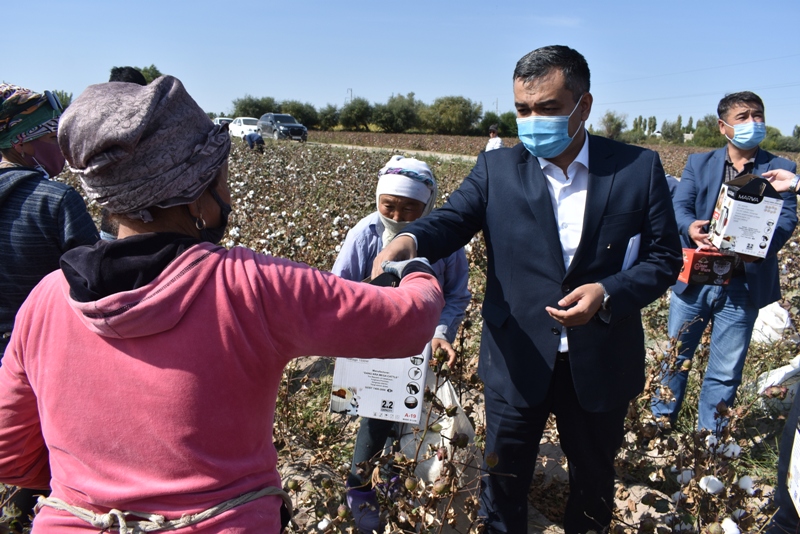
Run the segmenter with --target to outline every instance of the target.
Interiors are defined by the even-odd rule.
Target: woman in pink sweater
[[[90,86],[62,115],[58,141],[71,167],[79,172],[86,193],[117,216],[121,240],[75,249],[61,258],[61,269],[44,278],[21,308],[0,371],[0,482],[53,491],[35,518],[33,532],[141,532],[187,525],[186,533],[278,533],[281,529],[282,492],[272,434],[277,391],[283,368],[290,359],[305,355],[402,358],[419,353],[433,334],[444,302],[434,275],[424,262],[394,264],[386,267],[403,278],[397,289],[350,282],[305,266],[240,248],[228,250],[216,245],[223,235],[231,202],[226,179],[230,140],[225,127],[214,126],[175,78],[166,76],[145,87],[120,82]]]

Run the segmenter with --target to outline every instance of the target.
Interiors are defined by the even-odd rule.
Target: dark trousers
[[[797,422],[800,415],[800,393],[795,397],[781,437],[777,473],[777,486],[775,490],[775,503],[780,507],[773,517],[767,534],[791,533],[800,533],[800,520],[788,491],[787,478],[794,439],[797,427]]]
[[[500,461],[482,481],[480,516],[486,519],[489,532],[514,533],[527,533],[527,515],[528,497],[541,439],[549,414],[555,414],[562,449],[568,459],[570,494],[565,511],[564,526],[566,534],[584,533],[590,530],[602,531],[610,522],[614,508],[614,460],[624,435],[624,421],[627,411],[627,404],[609,412],[594,413],[584,410],[579,404],[574,388],[568,359],[559,355],[546,399],[541,405],[525,408],[510,406],[497,392],[484,388],[487,432],[485,453],[496,452]]]
[[[369,461],[377,457],[384,449],[396,423],[394,421],[366,418],[361,418],[360,425],[357,435],[351,467],[351,474],[348,478],[348,487],[358,487],[369,483],[371,475],[371,471],[364,474],[363,479],[358,473],[359,468],[358,464]]]

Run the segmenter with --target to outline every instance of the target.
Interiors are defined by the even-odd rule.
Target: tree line
[[[329,104],[318,110],[311,104],[293,100],[278,101],[271,97],[256,97],[249,95],[234,100],[231,117],[245,116],[258,118],[265,113],[276,112],[289,114],[308,128],[324,130],[341,129],[351,131],[367,131],[376,127],[386,133],[427,133],[453,135],[487,135],[489,126],[497,123],[500,136],[513,137],[517,135],[516,115],[513,111],[500,114],[491,111],[484,113],[481,104],[461,96],[449,96],[437,98],[432,104],[423,103],[413,93],[391,95],[385,103],[371,103],[365,98],[355,97],[341,107]],[[213,118],[224,114],[208,113]]]
[[[716,148],[724,146],[727,140],[719,131],[717,115],[708,114],[694,123],[693,116],[684,124],[680,114],[675,121],[664,120],[658,130],[656,116],[647,117],[639,116],[632,121],[632,127],[628,128],[626,116],[608,110],[601,119],[597,128],[588,128],[591,133],[632,144],[662,143]],[[800,152],[800,125],[795,126],[791,136],[784,136],[778,129],[768,125],[766,137],[760,145],[764,149],[772,151]]]
[[[329,130],[367,131],[375,127],[386,133],[428,133],[450,135],[486,135],[490,126],[497,123],[500,137],[517,137],[516,114],[512,111],[499,114],[491,111],[483,112],[482,105],[462,96],[447,96],[438,98],[431,104],[420,102],[413,92],[390,96],[385,103],[370,103],[366,98],[354,97],[341,107],[329,103],[318,110],[311,104],[293,100],[280,101],[268,96],[259,98],[249,95],[234,100],[230,117],[242,116],[259,118],[262,114],[273,112],[289,114],[310,129]],[[587,127],[590,133],[632,144],[662,143],[706,147],[723,147],[727,141],[719,132],[716,114],[707,114],[695,123],[691,115],[685,125],[680,114],[675,121],[664,120],[659,130],[656,117],[635,117],[629,129],[626,115],[609,110],[600,120],[597,128]],[[791,136],[785,136],[776,128],[767,125],[766,139],[760,145],[767,150],[776,151],[800,152],[800,125],[795,125]],[[138,68],[149,83],[163,73],[154,65]],[[71,103],[73,95],[64,91],[55,90],[65,109]],[[227,115],[208,112],[211,118]]]

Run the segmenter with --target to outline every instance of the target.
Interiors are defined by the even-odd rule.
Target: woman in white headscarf
[[[432,172],[426,162],[397,155],[392,157],[380,171],[376,194],[377,210],[359,221],[348,233],[332,270],[333,273],[349,280],[360,281],[370,276],[374,259],[383,248],[410,223],[429,214],[433,209],[437,196],[437,186]],[[358,432],[348,485],[347,500],[360,531],[368,533],[379,529],[380,523],[376,495],[364,478],[360,465],[370,460],[383,449],[395,423],[391,421],[363,418]],[[468,266],[464,250],[460,249],[447,258],[440,260],[432,265],[444,294],[445,304],[431,345],[432,353],[440,348],[448,352],[451,367],[456,357],[452,344],[471,298],[468,288]]]

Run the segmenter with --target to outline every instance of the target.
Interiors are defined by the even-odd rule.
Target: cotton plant
[[[690,375],[701,375],[692,379],[700,382],[706,365],[708,339],[703,339],[698,352],[691,363],[685,365],[678,360],[681,344],[674,338],[668,345],[668,351],[653,350],[650,355],[652,364],[648,368],[644,393],[629,409],[626,427],[630,432],[628,444],[632,449],[627,458],[640,458],[643,450],[647,456],[657,458],[668,466],[652,469],[646,478],[665,493],[664,497],[657,500],[658,508],[669,510],[673,513],[659,519],[674,532],[745,532],[754,526],[756,509],[747,500],[760,494],[755,483],[749,474],[739,472],[743,442],[737,441],[741,417],[747,407],[731,409],[723,404],[717,406],[719,425],[715,432],[690,430],[695,425],[692,421],[685,422],[690,429],[676,429],[667,421],[655,421],[650,411],[650,402],[654,395],[667,400],[673,397],[668,387],[662,385],[666,370],[689,370]],[[663,307],[665,321],[668,314],[668,300],[665,296],[654,305]],[[724,530],[721,522],[728,518]],[[623,530],[630,534],[638,530]],[[706,530],[713,524],[716,529]],[[733,514],[734,510],[742,513]]]

